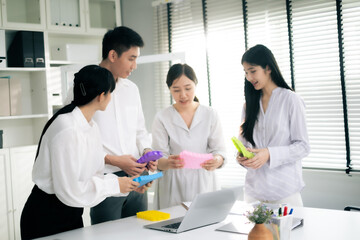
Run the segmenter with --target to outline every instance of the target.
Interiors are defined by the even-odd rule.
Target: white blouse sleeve
[[[169,139],[169,137],[164,125],[160,119],[160,118],[159,114],[157,114],[154,119],[152,127],[152,149],[157,151],[161,151],[163,154],[166,159],[170,154]]]
[[[268,147],[270,155],[270,168],[274,168],[287,163],[292,162],[298,161],[307,156],[310,152],[310,146],[307,131],[305,112],[305,104],[301,98],[294,94],[291,101],[288,114],[290,123],[290,144],[287,146],[278,146]]]
[[[91,164],[97,164],[90,162],[94,159],[82,159],[85,154],[81,151],[91,151],[91,149],[87,149],[80,145],[76,132],[71,129],[69,130],[65,130],[57,134],[50,144],[50,153],[52,177],[55,194],[64,204],[75,207],[91,207],[96,205],[102,201],[107,197],[112,196],[121,196],[120,190],[117,178],[117,176],[113,174],[104,175],[102,171],[98,171],[93,175],[90,174],[87,179],[80,179],[80,175],[84,175],[82,171],[88,171]]]
[[[221,155],[224,159],[224,164],[223,162],[222,168],[226,163],[227,159],[226,154],[226,147],[223,133],[219,116],[217,112],[213,109],[212,110],[212,117],[210,133],[208,139],[208,152],[209,152],[213,154],[217,154]],[[230,138],[229,141],[231,141]]]

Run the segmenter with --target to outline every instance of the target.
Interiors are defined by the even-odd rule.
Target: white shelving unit
[[[73,44],[77,44],[97,46],[96,55],[97,59],[96,64],[101,61],[101,44],[104,33],[108,30],[120,25],[120,1],[116,0],[0,0],[0,30],[5,30],[5,46],[7,50],[17,31],[35,31],[44,33],[45,64],[44,68],[0,67],[0,77],[5,77],[9,79],[9,86],[14,84],[19,91],[17,96],[12,101],[9,114],[0,116],[0,130],[3,130],[3,149],[0,149],[0,239],[20,239],[20,218],[22,209],[29,195],[33,185],[31,178],[31,173],[38,142],[43,128],[48,119],[52,116],[53,109],[62,104],[61,68],[71,64],[87,64],[96,62],[92,61],[66,59],[66,55],[52,54],[58,48]],[[1,40],[0,44],[4,44]]]
[[[87,31],[92,33],[99,34],[103,35],[105,33],[104,29],[111,29],[115,27],[120,25],[120,12],[117,10],[120,9],[120,1],[98,0],[89,0],[85,2],[86,15],[85,13],[86,19],[86,25]]]
[[[0,116],[0,129],[4,130],[3,139],[3,148],[24,146],[25,145],[35,145],[37,142],[43,126],[46,122],[49,116],[47,100],[47,94],[46,73],[45,68],[35,68],[31,69],[27,68],[13,68],[15,69],[7,68],[0,71],[0,76],[9,76],[10,88],[14,88],[10,101],[11,105],[11,116]]]
[[[85,33],[85,15],[84,17],[85,10],[84,1],[80,0],[46,0],[47,24],[47,30],[52,31],[71,32],[75,31],[79,33]]]
[[[1,8],[3,26],[10,29],[29,30],[45,30],[45,0],[28,0],[24,1],[20,0],[1,0],[2,10]]]
[[[10,164],[9,149],[0,149],[0,207],[0,235],[1,239],[14,239],[14,235],[15,233],[13,223],[14,221],[12,211],[13,208],[12,201],[10,171]]]

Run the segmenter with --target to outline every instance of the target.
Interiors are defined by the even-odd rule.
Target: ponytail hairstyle
[[[46,131],[56,118],[61,114],[65,114],[71,112],[78,106],[83,106],[89,103],[98,96],[103,93],[108,94],[112,92],[115,88],[115,81],[113,76],[110,71],[97,65],[89,65],[82,68],[79,72],[75,73],[73,93],[74,93],[74,100],[69,104],[65,106],[56,112],[46,124],[42,132],[39,142],[35,159],[37,158],[41,144],[42,138]]]
[[[251,65],[256,66],[261,66],[265,70],[267,66],[271,71],[271,80],[279,87],[292,90],[285,81],[281,73],[277,63],[273,54],[266,46],[259,44],[249,49],[243,54],[241,62],[242,64],[245,62]],[[250,82],[245,79],[245,84],[244,89],[246,105],[245,112],[245,120],[241,127],[241,133],[244,138],[254,146],[255,144],[253,138],[253,130],[260,110],[260,106],[259,102],[261,97],[262,91],[260,90],[256,90]]]
[[[178,63],[180,64],[175,64],[171,66],[169,70],[168,70],[166,83],[169,89],[171,87],[174,81],[184,75],[195,83],[196,86],[198,82],[195,72],[189,65],[185,64],[182,64]],[[194,100],[195,102],[199,102],[198,98],[195,96]]]

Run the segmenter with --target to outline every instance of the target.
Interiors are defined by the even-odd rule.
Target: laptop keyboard
[[[176,223],[170,224],[163,226],[163,228],[178,229],[181,223],[182,222],[178,222]]]

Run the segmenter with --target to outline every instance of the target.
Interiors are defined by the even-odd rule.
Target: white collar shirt
[[[121,194],[117,176],[113,174],[103,175],[104,166],[104,162],[99,130],[95,122],[92,121],[88,122],[77,106],[72,112],[59,115],[49,127],[43,136],[38,156],[34,164],[32,175],[34,183],[45,192],[49,194],[56,194],[60,201],[69,206],[76,207],[91,207],[96,205],[109,196],[123,196],[128,194]]]
[[[127,79],[118,79],[115,90],[112,93],[112,97],[105,111],[97,111],[93,118],[99,127],[102,139],[105,154],[121,156],[119,155],[131,155],[136,158],[139,158],[145,148],[151,148],[151,141],[150,136],[146,129],[140,96],[138,88],[134,83]],[[121,170],[120,168],[106,164],[105,172],[115,172]]]
[[[171,106],[157,113],[154,120],[152,129],[153,145],[153,149],[162,151],[165,157],[172,155],[178,155],[181,151],[185,150],[196,153],[205,153],[218,154],[222,156],[226,159],[226,151],[223,133],[219,117],[217,113],[213,108],[202,105],[198,105],[189,129],[182,117],[175,108]],[[215,171],[208,171],[204,169],[184,169],[169,169],[163,172],[164,176],[156,181],[155,185],[154,208],[159,209],[177,205],[185,201],[192,201],[196,194],[206,192],[214,191],[220,188]]]

